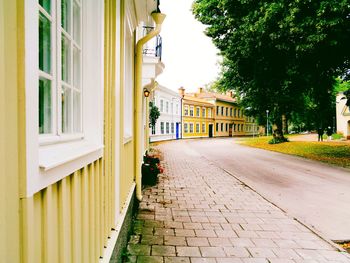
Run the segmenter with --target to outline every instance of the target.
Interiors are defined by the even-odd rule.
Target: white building
[[[155,91],[154,90],[153,101],[160,111],[160,115],[154,128],[150,128],[150,141],[152,142],[166,140],[177,139],[181,138],[181,99],[182,99],[178,93],[167,88],[163,86],[159,85]]]
[[[346,101],[348,100],[341,98],[346,97],[341,93],[340,92],[337,96],[336,101],[336,106],[337,126],[337,132],[339,132],[343,134],[345,138],[350,139],[350,110],[348,106],[346,106]]]

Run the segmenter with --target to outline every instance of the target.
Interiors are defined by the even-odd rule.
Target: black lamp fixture
[[[146,88],[143,89],[144,97],[148,98],[146,97],[149,97],[150,93],[150,91]]]

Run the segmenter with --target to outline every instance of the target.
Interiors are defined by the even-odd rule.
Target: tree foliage
[[[218,85],[221,89],[235,91],[243,107],[251,109],[246,113],[256,116],[263,123],[266,109],[270,110],[271,115],[278,127],[281,127],[281,116],[286,115],[288,119],[296,115],[302,116],[308,112],[313,114],[315,125],[326,125],[327,120],[331,120],[334,99],[333,88],[336,76],[342,76],[346,78],[349,74],[350,58],[350,0],[265,0],[261,1],[249,0],[195,0],[193,6],[193,12],[198,20],[207,26],[205,33],[211,38],[220,51],[223,57],[222,72]]]
[[[152,102],[149,103],[150,107],[149,109],[150,123],[151,127],[155,127],[157,120],[160,116],[160,112],[157,106]]]

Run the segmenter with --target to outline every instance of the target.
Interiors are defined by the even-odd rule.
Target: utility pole
[[[268,131],[269,125],[268,118],[269,110],[266,110],[267,118],[267,122],[266,133],[268,137],[269,135]]]

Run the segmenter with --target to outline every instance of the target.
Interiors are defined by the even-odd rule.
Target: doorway
[[[180,139],[179,138],[179,124],[177,121],[176,126],[176,140]]]
[[[213,124],[209,124],[209,138],[212,138],[213,136]]]

